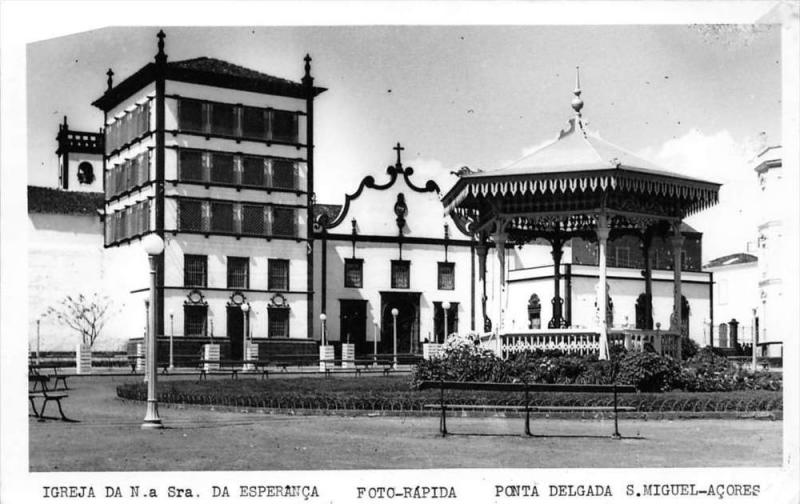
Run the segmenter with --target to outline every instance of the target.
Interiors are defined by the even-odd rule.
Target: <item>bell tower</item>
[[[63,123],[59,125],[59,130],[56,138],[58,145],[56,153],[58,157],[59,175],[58,188],[64,190],[90,192],[103,192],[103,133],[95,133],[75,131],[70,130],[65,115]]]

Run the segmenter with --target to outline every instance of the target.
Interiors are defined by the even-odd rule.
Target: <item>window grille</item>
[[[203,231],[202,202],[191,200],[179,200],[179,229],[186,231]]]
[[[184,255],[184,287],[207,287],[207,256],[203,255],[190,255]]]
[[[255,235],[265,235],[264,216],[264,209],[262,206],[250,205],[242,205],[242,234]]]
[[[363,259],[345,259],[345,266],[344,279],[345,287],[354,288],[359,288],[363,287]]]
[[[203,106],[202,102],[191,100],[182,100],[179,101],[178,112],[178,121],[179,129],[194,132],[204,132],[203,110]]]
[[[298,128],[297,115],[293,112],[273,110],[271,118],[271,127],[272,139],[276,141],[295,143],[298,141]]]
[[[455,286],[454,263],[450,262],[438,262],[438,290],[454,290]]]
[[[184,305],[184,336],[207,336],[207,306],[197,305]]]
[[[296,187],[295,180],[295,169],[294,162],[285,160],[272,160],[272,186],[276,188],[294,189]]]
[[[242,157],[242,185],[255,186],[264,186],[264,161],[262,158],[252,157]]]
[[[211,133],[215,135],[233,136],[235,134],[236,114],[234,106],[225,104],[214,103],[210,105],[211,107]]]
[[[233,204],[231,203],[212,202],[211,207],[211,230],[219,232],[234,232],[233,219]]]
[[[249,289],[249,258],[235,257],[227,257],[227,287],[230,289]]]
[[[211,181],[219,183],[234,184],[234,159],[233,155],[218,153],[213,153],[211,157]]]
[[[289,290],[289,261],[282,259],[268,259],[268,290],[286,291]]]
[[[272,233],[274,236],[293,237],[296,235],[295,222],[295,212],[293,208],[273,207],[272,212]]]
[[[266,111],[262,109],[250,107],[243,107],[242,118],[242,129],[243,137],[264,140],[267,138],[267,124]]]
[[[289,308],[268,308],[268,338],[289,338]]]
[[[192,181],[205,181],[203,166],[203,154],[201,151],[187,150],[179,150],[179,171],[181,180]]]
[[[393,260],[391,263],[391,287],[396,288],[405,289],[410,288],[410,262],[405,260]]]

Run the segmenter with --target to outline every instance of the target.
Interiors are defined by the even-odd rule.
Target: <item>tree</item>
[[[88,297],[80,294],[76,297],[69,295],[55,305],[47,308],[45,316],[54,316],[58,322],[76,331],[81,335],[82,343],[92,347],[102,331],[106,323],[113,315],[112,308],[113,304],[110,298],[95,293]]]

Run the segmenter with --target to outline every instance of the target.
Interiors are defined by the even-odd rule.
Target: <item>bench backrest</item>
[[[514,391],[523,392],[526,390],[534,392],[612,392],[616,389],[616,393],[631,393],[636,392],[636,388],[629,385],[618,385],[574,384],[516,383],[476,382],[442,381],[422,381],[419,386],[420,390],[431,389],[464,390],[505,391],[510,392]]]

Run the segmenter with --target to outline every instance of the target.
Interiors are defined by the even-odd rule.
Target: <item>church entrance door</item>
[[[393,332],[394,328],[393,323],[392,309],[398,309],[397,322],[397,353],[420,353],[419,334],[419,315],[420,293],[406,292],[381,292],[381,340],[379,346],[379,353],[389,354],[393,353]]]
[[[340,300],[340,339],[341,343],[351,343],[355,345],[355,351],[356,355],[363,355],[372,352],[372,346],[367,344],[366,337],[366,300]]]

